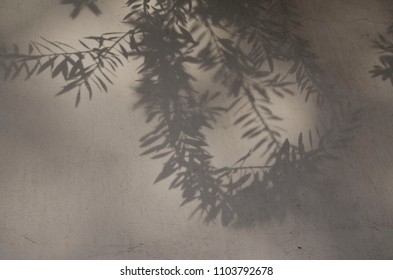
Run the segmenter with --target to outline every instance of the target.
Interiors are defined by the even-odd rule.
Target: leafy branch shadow
[[[108,84],[112,83],[117,69],[131,58],[141,63],[138,68],[139,80],[135,89],[139,99],[135,107],[143,109],[146,115],[146,123],[153,125],[152,130],[140,139],[143,156],[149,156],[156,160],[166,160],[154,183],[170,178],[170,189],[180,189],[184,204],[193,203],[197,206],[192,216],[199,213],[208,224],[220,219],[223,225],[249,226],[274,219],[283,220],[288,212],[296,212],[299,207],[297,201],[300,194],[308,191],[320,193],[320,197],[324,197],[325,189],[320,187],[323,175],[319,167],[325,160],[338,160],[337,153],[343,150],[353,138],[354,124],[344,127],[334,126],[306,135],[299,133],[297,144],[292,144],[284,136],[279,124],[284,120],[272,111],[273,97],[283,99],[287,96],[302,94],[306,102],[313,97],[321,108],[336,106],[336,96],[327,90],[323,77],[323,72],[317,64],[309,42],[296,33],[299,27],[296,10],[293,1],[282,0],[246,1],[235,0],[227,1],[224,9],[220,1],[190,0],[158,0],[154,2],[147,0],[129,0],[125,3],[131,10],[123,19],[130,27],[129,31],[108,33],[88,37],[80,41],[82,49],[77,49],[67,44],[43,39],[29,44],[27,54],[21,53],[16,44],[10,52],[3,48],[0,52],[0,62],[5,79],[13,79],[23,74],[28,80],[32,75],[50,71],[53,78],[61,75],[67,84],[57,94],[76,92],[76,107],[85,91],[91,99],[94,90],[108,91]],[[245,143],[252,143],[250,151],[231,166],[215,167],[205,130],[214,128],[219,118],[235,116],[234,126],[241,131],[240,139]],[[198,79],[199,73],[208,73],[214,83],[222,86],[224,90],[199,92],[196,85],[205,82]],[[257,166],[247,166],[248,158],[260,156],[262,164]],[[79,1],[66,1],[74,4],[78,14],[82,6],[93,2]],[[229,106],[222,106],[222,98],[228,101]],[[280,64],[288,65],[286,71],[281,70]]]

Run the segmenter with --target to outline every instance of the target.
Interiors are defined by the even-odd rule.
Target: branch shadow
[[[199,213],[207,224],[219,220],[225,226],[248,227],[274,220],[283,221],[289,212],[304,215],[317,215],[313,208],[322,204],[311,205],[303,195],[308,193],[330,210],[335,193],[330,183],[318,167],[324,162],[339,159],[335,154],[346,147],[353,138],[354,124],[344,128],[335,127],[328,129],[313,141],[319,141],[315,148],[307,149],[301,132],[296,146],[282,139],[282,131],[275,126],[283,119],[271,110],[271,93],[283,99],[288,95],[296,94],[290,86],[296,84],[306,101],[315,94],[318,105],[323,106],[326,100],[331,101],[325,89],[322,72],[315,61],[317,57],[311,52],[309,43],[291,31],[291,27],[299,25],[292,17],[297,14],[292,10],[293,4],[287,1],[230,1],[225,9],[216,1],[197,1],[196,7],[192,8],[190,2],[180,1],[170,9],[164,6],[147,13],[132,10],[126,17],[133,30],[130,56],[143,61],[138,71],[142,77],[136,90],[141,98],[136,107],[145,109],[147,123],[156,123],[152,131],[140,138],[141,147],[145,149],[143,156],[152,155],[152,159],[167,160],[154,183],[171,178],[170,189],[180,189],[183,200],[182,206],[188,203],[196,203],[197,207],[191,216]],[[203,131],[213,129],[219,117],[236,113],[245,108],[233,123],[245,130],[241,137],[242,141],[259,139],[246,155],[241,158],[231,167],[215,167],[212,161],[213,157],[208,148],[208,139]],[[198,71],[211,73],[212,82],[225,85],[226,91],[200,93],[194,88]],[[249,157],[260,153],[268,160],[259,166],[244,166]],[[217,106],[216,98],[224,95],[233,102],[227,107]],[[274,71],[280,61],[290,64],[286,73]],[[262,15],[264,19],[262,26],[255,27]],[[312,137],[310,133],[307,146],[312,146]],[[194,72],[188,70],[192,64]]]

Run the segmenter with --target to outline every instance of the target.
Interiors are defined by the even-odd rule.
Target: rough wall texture
[[[342,115],[361,108],[361,127],[339,162],[327,163],[324,170],[334,191],[322,203],[311,194],[305,194],[307,200],[317,199],[314,208],[299,209],[304,215],[287,214],[283,220],[242,228],[223,227],[219,222],[206,225],[197,217],[189,219],[195,205],[180,206],[182,197],[177,190],[168,191],[168,181],[152,184],[163,163],[140,156],[139,139],[148,129],[143,112],[134,109],[133,81],[137,78],[134,63],[119,71],[115,85],[111,86],[108,94],[97,93],[91,101],[83,98],[78,109],[74,107],[75,96],[71,94],[58,97],[53,96],[63,84],[61,79],[51,79],[49,75],[40,75],[28,81],[20,79],[0,83],[0,258],[5,259],[273,259],[292,259],[393,258],[393,149],[391,143],[393,136],[393,87],[387,82],[371,78],[368,72],[379,60],[369,42],[385,31],[393,18],[389,11],[393,6],[388,1],[362,0],[345,1],[301,0],[299,4],[304,37],[311,41],[313,50],[319,57],[319,61],[333,90],[343,97],[340,105]],[[98,2],[103,13],[98,18],[86,9],[73,21],[68,16],[70,8],[48,0],[21,1],[0,0],[0,42],[24,44],[41,36],[55,40],[72,43],[85,36],[127,29],[120,21],[124,13],[123,0]],[[233,131],[226,128],[232,123],[224,120],[212,134],[212,149],[219,160],[235,159],[247,150]],[[315,107],[292,103],[280,109],[290,114],[288,129],[305,130],[310,126],[310,117]],[[324,212],[311,218],[307,212]]]

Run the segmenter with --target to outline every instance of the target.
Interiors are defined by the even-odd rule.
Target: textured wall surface
[[[50,74],[43,74],[26,81],[21,78],[0,83],[0,259],[334,259],[393,258],[393,88],[389,82],[371,78],[368,72],[378,61],[378,57],[370,42],[386,31],[393,18],[389,10],[393,7],[388,1],[364,0],[303,0],[299,2],[303,36],[309,40],[332,90],[342,97],[340,108],[342,115],[360,108],[361,126],[340,160],[326,163],[324,170],[332,190],[330,197],[318,198],[305,191],[305,199],[315,201],[313,208],[299,208],[298,213],[289,213],[282,219],[246,227],[223,227],[219,221],[206,225],[199,217],[188,218],[196,206],[192,204],[181,207],[181,193],[177,190],[168,190],[168,180],[153,183],[164,162],[140,155],[139,138],[149,130],[143,110],[133,110],[136,99],[134,92],[137,62],[133,62],[118,71],[115,84],[110,86],[108,95],[97,91],[91,101],[83,96],[79,106],[74,108],[75,95],[53,96],[65,82],[60,79],[51,79]],[[0,43],[10,45],[14,42],[23,47],[31,40],[39,40],[39,36],[76,45],[79,38],[111,31],[127,30],[127,26],[120,22],[126,11],[122,0],[97,2],[103,13],[98,17],[86,9],[73,21],[69,16],[71,7],[49,0],[0,0]],[[223,120],[211,134],[211,149],[219,162],[231,162],[248,151],[235,129],[228,129],[234,120]],[[288,115],[287,130],[306,131],[313,123],[313,112],[318,109],[311,103],[305,104],[295,100],[277,109]],[[310,217],[311,212],[321,213]]]

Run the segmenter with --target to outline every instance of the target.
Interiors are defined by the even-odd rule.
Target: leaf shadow
[[[378,53],[379,57],[378,56],[379,63],[374,65],[372,69],[369,72],[372,78],[380,78],[384,81],[389,80],[393,86],[393,23],[387,27],[385,34],[378,34],[378,37],[371,41],[371,47]],[[390,10],[391,15],[393,15],[393,10]]]
[[[99,16],[102,12],[99,8],[95,2],[97,2],[97,0],[62,0],[60,4],[66,5],[68,4],[73,5],[73,10],[71,11],[70,16],[72,19],[76,19],[84,8],[87,8],[93,13],[97,16]]]

